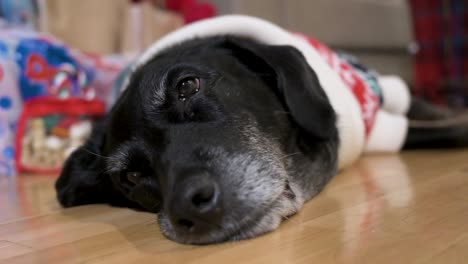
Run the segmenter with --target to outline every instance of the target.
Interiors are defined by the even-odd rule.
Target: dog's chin
[[[205,234],[185,234],[181,235],[176,232],[166,214],[162,210],[158,216],[158,220],[162,234],[169,239],[179,243],[201,245],[220,243],[230,241],[236,241],[254,238],[277,229],[283,220],[289,216],[298,212],[304,201],[298,196],[291,197],[289,193],[280,197],[266,210],[261,213],[255,213],[243,217],[239,217],[240,221],[231,221]]]
[[[256,237],[268,232],[275,230],[281,222],[281,217],[278,216],[266,215],[257,220],[253,221],[246,226],[235,228],[219,228],[211,230],[210,232],[202,235],[198,234],[189,234],[179,235],[174,229],[164,213],[160,213],[158,219],[162,234],[169,239],[179,243],[186,244],[202,245],[220,243],[230,241],[234,241],[243,240]]]

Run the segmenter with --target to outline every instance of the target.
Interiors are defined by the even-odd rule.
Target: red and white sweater
[[[405,140],[408,126],[405,114],[409,107],[410,97],[407,87],[398,77],[380,76],[378,80],[383,98],[383,104],[379,104],[379,99],[369,86],[349,64],[324,45],[313,39],[300,34],[290,32],[262,19],[239,15],[229,15],[200,21],[184,27],[164,37],[155,43],[141,55],[133,67],[135,68],[146,63],[158,53],[171,46],[190,39],[220,35],[233,35],[247,37],[266,44],[275,45],[289,45],[298,49],[304,56],[307,62],[316,73],[322,87],[325,91],[338,117],[337,125],[341,144],[339,150],[339,168],[343,168],[353,163],[365,152],[395,152],[400,150]],[[122,88],[126,87],[125,81]]]

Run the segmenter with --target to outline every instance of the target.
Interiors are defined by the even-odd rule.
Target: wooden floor
[[[159,232],[155,215],[102,205],[86,206],[64,210],[60,208],[54,198],[53,177],[23,176],[15,179],[0,177],[0,263],[171,263],[373,263],[468,263],[468,151],[408,152],[398,156],[376,156],[368,157],[336,177],[321,195],[306,204],[302,212],[286,221],[277,231],[253,240],[212,246],[190,246],[177,244],[164,238]]]

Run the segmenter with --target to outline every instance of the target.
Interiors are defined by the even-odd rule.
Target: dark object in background
[[[437,104],[446,104],[451,106],[460,108],[468,106],[468,2],[465,0],[410,0],[415,39],[419,47],[415,56],[414,67],[414,91],[416,95],[422,96]]]
[[[468,146],[468,112],[464,111],[453,111],[447,108],[437,107],[419,98],[412,98],[411,106],[408,113],[410,130],[407,140],[405,144],[405,149],[423,149],[446,148],[452,148]]]

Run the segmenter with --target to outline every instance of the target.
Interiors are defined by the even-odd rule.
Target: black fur
[[[94,203],[107,203],[119,206],[126,206],[160,213],[160,224],[165,235],[174,240],[189,243],[206,243],[251,237],[276,228],[275,223],[286,215],[277,215],[270,208],[284,206],[283,214],[293,214],[303,201],[318,193],[335,173],[338,139],[334,112],[312,69],[306,64],[301,54],[292,47],[263,45],[244,38],[223,36],[189,41],[168,49],[135,71],[130,80],[129,86],[103,121],[96,125],[88,142],[73,153],[66,163],[56,185],[58,201],[65,207]],[[209,171],[210,177],[221,184],[224,207],[230,206],[223,215],[222,229],[200,237],[183,236],[171,229],[167,209],[176,194],[173,190],[184,180],[184,171],[195,171],[201,169]],[[185,102],[178,99],[177,82],[188,76],[200,77],[201,90]],[[125,176],[128,171],[142,171],[143,179],[137,184],[128,181]],[[238,201],[240,195],[253,197],[251,201]],[[261,229],[255,225],[262,221],[271,226]],[[255,188],[263,187],[271,192],[255,192]],[[233,219],[243,219],[250,224],[241,225]],[[256,169],[251,176],[245,171]]]

